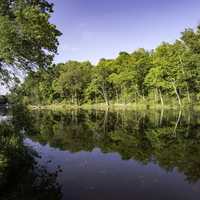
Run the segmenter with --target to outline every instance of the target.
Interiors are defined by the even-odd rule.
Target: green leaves
[[[11,72],[15,69],[26,70],[31,70],[35,68],[41,67],[45,68],[51,63],[54,55],[57,51],[58,42],[58,38],[61,34],[54,25],[49,22],[50,14],[52,11],[52,5],[46,1],[42,0],[33,0],[29,1],[21,0],[13,0],[11,1],[1,1],[0,4],[0,62],[1,66],[5,66],[0,68],[0,74],[5,74],[6,70]],[[13,76],[7,76],[10,80]],[[0,81],[3,82],[3,78]]]
[[[97,65],[93,66],[88,62],[84,62],[70,61],[64,64],[53,65],[45,70],[40,69],[36,72],[29,75],[21,89],[26,96],[25,101],[30,98],[30,102],[34,103],[44,103],[63,102],[80,104],[85,102],[94,103],[106,103],[108,106],[110,102],[115,103],[137,103],[138,99],[147,102],[146,99],[156,101],[160,98],[163,106],[166,98],[177,98],[179,105],[182,105],[182,100],[186,99],[189,104],[191,100],[199,98],[200,90],[200,53],[198,53],[200,33],[199,26],[196,32],[191,29],[186,30],[182,35],[181,39],[176,41],[172,44],[167,43],[163,43],[157,47],[154,51],[147,51],[141,48],[131,53],[121,52],[116,59],[101,59]],[[51,54],[45,54],[43,57],[43,48],[40,52],[37,47],[43,46],[54,51],[56,40],[51,43],[48,42],[48,38],[54,37],[51,28],[55,27],[48,24],[49,13],[41,12],[33,6],[26,7],[17,14],[17,21],[21,26],[22,33],[25,37],[24,44],[28,41],[34,41],[36,48],[26,51],[26,56],[30,56],[31,60],[37,59],[38,63],[46,62],[45,68],[47,64],[47,56],[51,61]],[[12,29],[9,24],[16,25],[8,18],[1,25],[6,27],[2,31],[6,31],[6,37],[0,42],[11,41],[5,43],[4,47],[6,49],[0,52],[8,62],[17,61],[14,58],[21,52],[20,48],[17,52],[12,50],[19,47],[16,44],[20,43],[20,39],[17,41],[13,40],[14,35],[18,36],[18,29]],[[4,68],[4,80],[9,71]],[[48,37],[44,33],[49,33]],[[27,66],[31,67],[30,62]],[[25,57],[19,57],[23,60]]]
[[[55,92],[59,94],[61,98],[64,98],[71,102],[72,99],[77,102],[82,101],[84,91],[91,80],[91,76],[92,66],[89,62],[82,62],[70,61],[67,63],[62,65],[59,71],[58,77],[55,77],[55,79],[53,82],[53,88]]]

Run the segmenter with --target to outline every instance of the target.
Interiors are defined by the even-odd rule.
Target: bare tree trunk
[[[106,105],[109,106],[109,101],[107,95],[108,94],[104,92],[104,97]]]
[[[102,91],[102,93],[100,90],[101,95],[102,95],[107,106],[109,106],[109,100],[107,94],[107,93],[104,87],[101,87]]]
[[[179,94],[177,90],[177,88],[174,82],[172,84],[177,97],[179,104],[180,107],[182,105],[181,100]]]
[[[159,89],[158,89],[161,103],[162,107],[164,107],[164,103],[161,90]]]

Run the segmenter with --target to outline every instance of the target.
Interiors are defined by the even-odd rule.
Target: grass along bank
[[[189,109],[200,110],[200,105],[196,103],[197,104],[184,104],[181,106],[172,103],[163,105],[158,103],[150,103],[144,102],[142,103],[138,103],[118,104],[115,103],[108,105],[104,103],[94,104],[84,104],[80,105],[72,104],[61,103],[57,103],[46,105],[29,105],[27,106],[29,110],[45,110],[62,111],[74,109],[81,109],[88,110],[92,109],[101,110],[109,110],[107,109],[114,110],[162,110],[160,109],[172,110]]]

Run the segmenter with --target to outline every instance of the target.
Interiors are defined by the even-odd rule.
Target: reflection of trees
[[[83,150],[88,151],[92,151],[95,147],[99,147],[104,152],[117,152],[121,155],[122,159],[134,159],[146,164],[151,161],[156,163],[166,170],[170,171],[175,168],[184,173],[189,181],[197,181],[200,177],[200,162],[199,158],[200,154],[200,136],[198,132],[200,129],[200,123],[195,113],[189,114],[185,112],[165,111],[149,113],[133,112],[104,112],[90,111],[86,112],[82,111],[76,112],[72,111],[64,114],[60,113],[44,112],[34,112],[28,115],[29,121],[31,118],[31,126],[26,128],[30,137],[34,140],[39,141],[44,144],[48,142],[51,146],[55,147],[73,152],[77,152]]]
[[[4,122],[0,124],[0,199],[18,199],[23,200],[32,199],[36,200],[43,199],[61,199],[61,194],[59,184],[58,186],[56,182],[56,178],[57,172],[53,173],[47,172],[45,168],[38,165],[35,161],[34,157],[38,155],[29,148],[24,146],[23,141],[23,136],[20,131],[14,124],[16,123],[15,118],[13,122]]]

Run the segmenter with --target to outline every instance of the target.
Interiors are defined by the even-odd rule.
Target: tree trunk
[[[107,93],[104,87],[102,87],[102,89],[103,97],[107,106],[109,106],[109,102],[108,98]]]
[[[109,106],[109,102],[106,92],[104,95],[105,102],[107,106]]]
[[[161,91],[162,90],[158,89],[161,103],[162,105],[162,107],[164,107],[164,103]]]
[[[177,88],[175,84],[176,83],[172,83],[173,87],[177,97],[179,104],[180,107],[182,105],[181,100],[179,94],[177,90]]]

